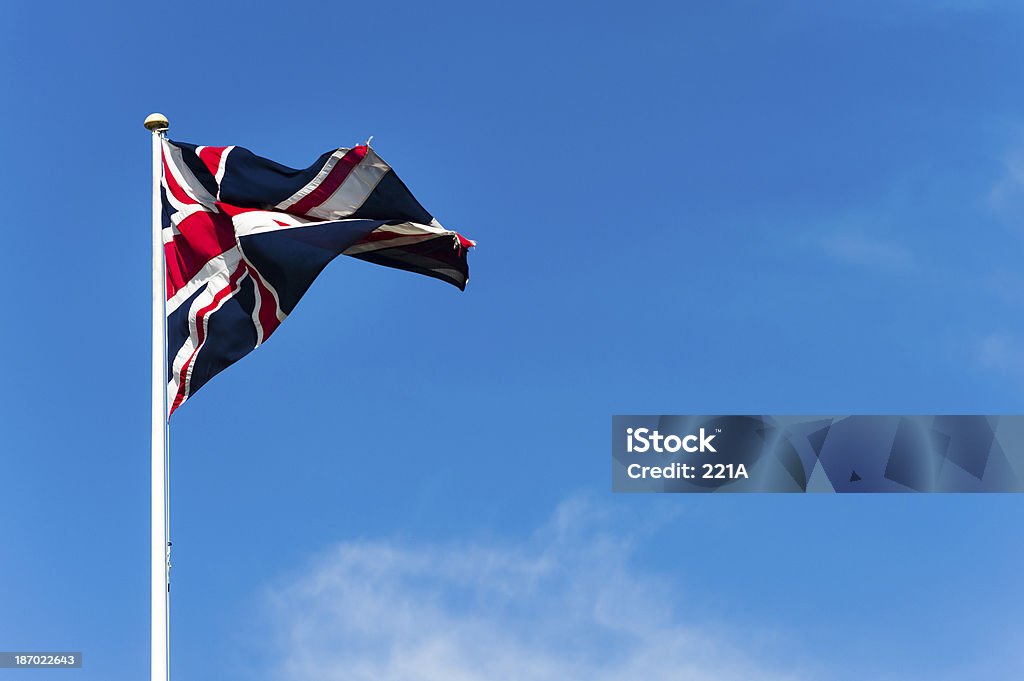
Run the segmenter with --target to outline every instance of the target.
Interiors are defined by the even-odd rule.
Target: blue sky
[[[1024,407],[1024,93],[1019,84],[1024,16],[1014,3],[893,1],[853,3],[775,2],[428,4],[175,3],[159,13],[143,4],[5,2],[0,8],[0,193],[9,223],[0,240],[0,287],[7,292],[0,435],[0,648],[83,650],[85,669],[36,673],[108,680],[145,678],[149,662],[149,139],[140,122],[154,109],[169,115],[173,139],[212,145],[239,144],[293,167],[368,137],[439,220],[477,240],[468,291],[349,259],[333,262],[271,341],[214,380],[176,413],[172,425],[172,677],[195,679],[669,679],[893,679],[1008,678],[1022,673],[1020,497],[613,496],[609,490],[609,417],[615,413],[1012,413]]]

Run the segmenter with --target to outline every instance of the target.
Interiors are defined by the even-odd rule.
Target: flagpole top
[[[152,132],[167,130],[169,127],[169,121],[162,113],[152,113],[144,120],[144,127]]]

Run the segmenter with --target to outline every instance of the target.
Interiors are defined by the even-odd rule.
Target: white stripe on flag
[[[237,269],[223,270],[210,278],[208,287],[193,303],[188,312],[189,336],[176,353],[172,366],[171,378],[168,384],[168,406],[172,406],[180,388],[179,376],[186,362],[193,357],[185,373],[185,382],[184,398],[190,397],[190,385],[192,373],[196,364],[193,355],[197,355],[203,344],[198,344],[198,332],[197,319],[199,311],[213,303],[217,294],[228,287],[231,276]],[[208,335],[208,328],[210,317],[222,308],[224,304],[233,298],[248,275],[247,270],[238,279],[228,295],[221,298],[217,305],[203,316],[203,332],[204,342]]]
[[[386,225],[375,230],[373,234],[382,233],[394,233],[402,235],[395,238],[360,242],[344,250],[343,255],[351,255],[411,244],[446,236],[457,240],[457,234],[440,226],[436,222],[431,225],[407,222],[394,225]]]
[[[221,156],[215,176],[215,180],[217,185],[217,200],[220,200],[220,187],[225,173],[227,160],[229,153],[235,148],[235,144],[225,148]]]
[[[178,147],[165,140],[163,144],[164,150],[164,157],[167,162],[167,167],[178,184],[187,195],[211,210],[216,210],[216,200],[195,177],[182,158],[182,150]]]
[[[213,281],[215,277],[229,271],[233,271],[241,260],[237,245],[210,260],[207,264],[166,302],[166,313],[169,315],[177,310],[177,308],[204,285]],[[226,286],[226,278],[223,285]]]
[[[353,214],[360,208],[390,168],[372,149],[368,149],[365,157],[348,175],[334,193],[323,202],[306,213],[310,217],[326,220],[337,220]]]
[[[275,205],[278,209],[286,210],[312,192],[326,179],[337,163],[350,149],[340,148],[331,155],[325,164],[313,179],[297,192],[287,199]]]

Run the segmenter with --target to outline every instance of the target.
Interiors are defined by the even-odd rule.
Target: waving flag
[[[325,153],[307,169],[292,169],[256,155],[242,147],[206,147],[164,140],[162,189],[164,250],[166,263],[167,385],[170,414],[212,377],[263,343],[288,315],[322,269],[336,256],[344,255],[441,279],[463,289],[468,281],[467,251],[475,242],[444,228],[423,208],[389,166],[367,145]]]

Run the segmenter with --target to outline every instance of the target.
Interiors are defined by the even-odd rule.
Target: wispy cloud
[[[1024,375],[1024,337],[1006,332],[995,332],[982,337],[978,343],[977,355],[980,365],[984,368],[989,370],[1018,375]]]
[[[909,250],[889,239],[870,235],[858,229],[842,229],[829,232],[817,239],[816,243],[827,255],[845,262],[866,267],[892,269],[906,269],[914,264],[913,254]]]
[[[1019,149],[1007,154],[1003,162],[1004,168],[1002,174],[989,191],[988,201],[990,207],[999,217],[1020,223],[1024,223],[1024,150]]]
[[[273,677],[287,680],[404,681],[539,681],[643,679],[647,681],[778,680],[799,678],[747,657],[738,641],[722,640],[686,623],[673,604],[685,602],[666,579],[640,571],[631,565],[631,541],[625,536],[600,533],[591,522],[600,509],[577,499],[563,505],[531,539],[522,542],[478,541],[446,546],[395,541],[346,542],[321,556],[307,569],[271,591],[269,598],[278,623],[283,662]]]
[[[1015,0],[905,0],[905,5],[919,11],[930,12],[995,12],[1017,14],[1021,8],[1020,3]]]
[[[983,280],[982,286],[985,292],[993,295],[1006,304],[1016,306],[1024,304],[1024,273],[1003,269],[996,269],[987,275]]]

